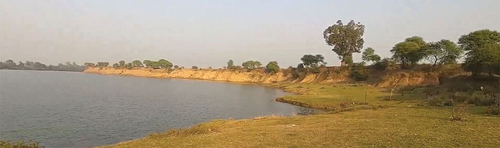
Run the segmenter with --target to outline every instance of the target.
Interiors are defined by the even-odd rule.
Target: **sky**
[[[146,59],[153,60],[166,59],[177,65],[187,67],[195,66],[202,67],[224,67],[229,59],[233,59],[236,65],[248,60],[258,60],[265,64],[270,61],[277,61],[281,67],[296,66],[304,54],[321,54],[325,56],[325,61],[331,66],[340,64],[338,57],[325,42],[322,33],[329,26],[341,19],[345,24],[351,20],[365,24],[364,48],[371,47],[382,57],[388,57],[392,55],[390,51],[395,44],[410,36],[422,36],[426,42],[448,39],[457,42],[460,36],[479,29],[500,30],[500,0],[378,0],[374,1],[358,0],[214,0],[205,1],[199,0],[88,0],[81,1],[67,0],[0,0],[0,61],[11,59],[15,61],[36,61],[48,64],[56,64],[68,61],[77,63],[105,61],[113,63],[123,60],[130,62],[137,59],[142,61]],[[361,61],[361,54],[354,54],[354,61]]]

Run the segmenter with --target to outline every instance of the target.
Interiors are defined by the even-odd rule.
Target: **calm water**
[[[311,110],[273,101],[277,97],[287,94],[279,90],[253,85],[234,84],[191,80],[142,78],[134,77],[96,75],[79,73],[0,70],[0,139],[6,140],[17,139],[32,139],[48,147],[84,147],[104,145],[143,137],[152,132],[163,132],[170,128],[184,127],[211,120],[232,118],[237,119],[265,115],[291,115],[311,112]]]

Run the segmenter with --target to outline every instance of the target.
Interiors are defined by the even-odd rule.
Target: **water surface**
[[[21,139],[32,139],[48,147],[84,147],[105,145],[143,137],[152,132],[163,132],[171,128],[187,127],[198,123],[215,119],[238,119],[266,115],[291,115],[311,112],[312,110],[274,101],[274,98],[288,94],[280,90],[252,85],[190,80],[170,79],[160,79],[88,74],[71,72],[24,71],[10,70],[0,70],[0,139],[4,140]]]

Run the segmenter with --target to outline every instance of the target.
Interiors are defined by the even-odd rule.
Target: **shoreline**
[[[382,87],[365,83],[350,85],[346,83],[301,83],[300,81],[288,80],[272,83],[241,82],[246,78],[233,80],[226,77],[227,82],[219,79],[199,79],[192,74],[178,76],[173,72],[167,74],[153,73],[125,73],[120,70],[105,70],[94,72],[83,72],[89,74],[124,76],[164,79],[196,80],[262,86],[281,90],[291,94],[276,98],[275,101],[305,108],[328,111],[320,114],[292,116],[261,116],[236,120],[228,119],[215,119],[184,128],[165,129],[167,132],[151,133],[147,136],[98,147],[229,147],[261,147],[265,146],[278,147],[341,147],[349,145],[355,147],[378,146],[405,147],[445,147],[451,145],[462,147],[485,147],[499,144],[500,142],[490,137],[500,137],[496,134],[486,132],[499,129],[495,126],[500,124],[499,118],[481,115],[475,116],[468,116],[466,121],[458,122],[449,119],[455,107],[437,107],[426,104],[425,93],[420,92],[426,89],[425,87],[415,90],[405,90],[405,95],[393,95]],[[480,140],[484,143],[462,143],[464,141]],[[408,131],[414,140],[408,141],[405,136]],[[419,80],[414,82],[426,82],[423,77],[416,75]],[[475,130],[455,131],[462,128],[470,128]],[[383,80],[378,82],[386,84],[393,81]],[[448,137],[443,139],[427,139],[434,137]],[[438,126],[443,128],[432,130],[426,130]],[[452,137],[458,138],[458,140],[447,141]],[[454,137],[458,134],[471,136]],[[353,137],[369,137],[367,138],[348,138]],[[473,114],[477,107],[470,111]],[[400,133],[403,128],[406,133]],[[393,137],[387,140],[383,137]],[[390,95],[393,99],[387,99]],[[331,139],[337,139],[335,143]],[[423,139],[427,143],[421,143]],[[479,136],[485,134],[489,136]],[[374,134],[374,132],[383,134]]]

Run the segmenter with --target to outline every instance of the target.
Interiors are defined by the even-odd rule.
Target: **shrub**
[[[384,58],[383,60],[379,61],[374,64],[374,68],[378,70],[386,70],[389,66],[390,62],[388,58]]]
[[[192,66],[192,69],[196,69],[195,70],[199,68],[196,66]]]
[[[488,108],[487,106],[485,113],[491,115],[500,115],[500,106],[489,106]]]
[[[366,69],[365,70],[364,62],[360,63],[354,63],[352,67],[350,68],[352,68],[350,73],[353,78],[357,81],[363,81],[367,80],[368,76],[368,73]]]
[[[463,121],[467,115],[467,104],[460,104],[462,105],[458,105],[453,108],[452,113],[452,118],[451,116],[452,121]]]
[[[0,139],[0,147],[3,148],[37,148],[42,147],[44,146],[39,146],[39,143],[31,141],[30,141],[27,143],[23,142],[25,141],[12,142],[6,141],[1,141]]]

